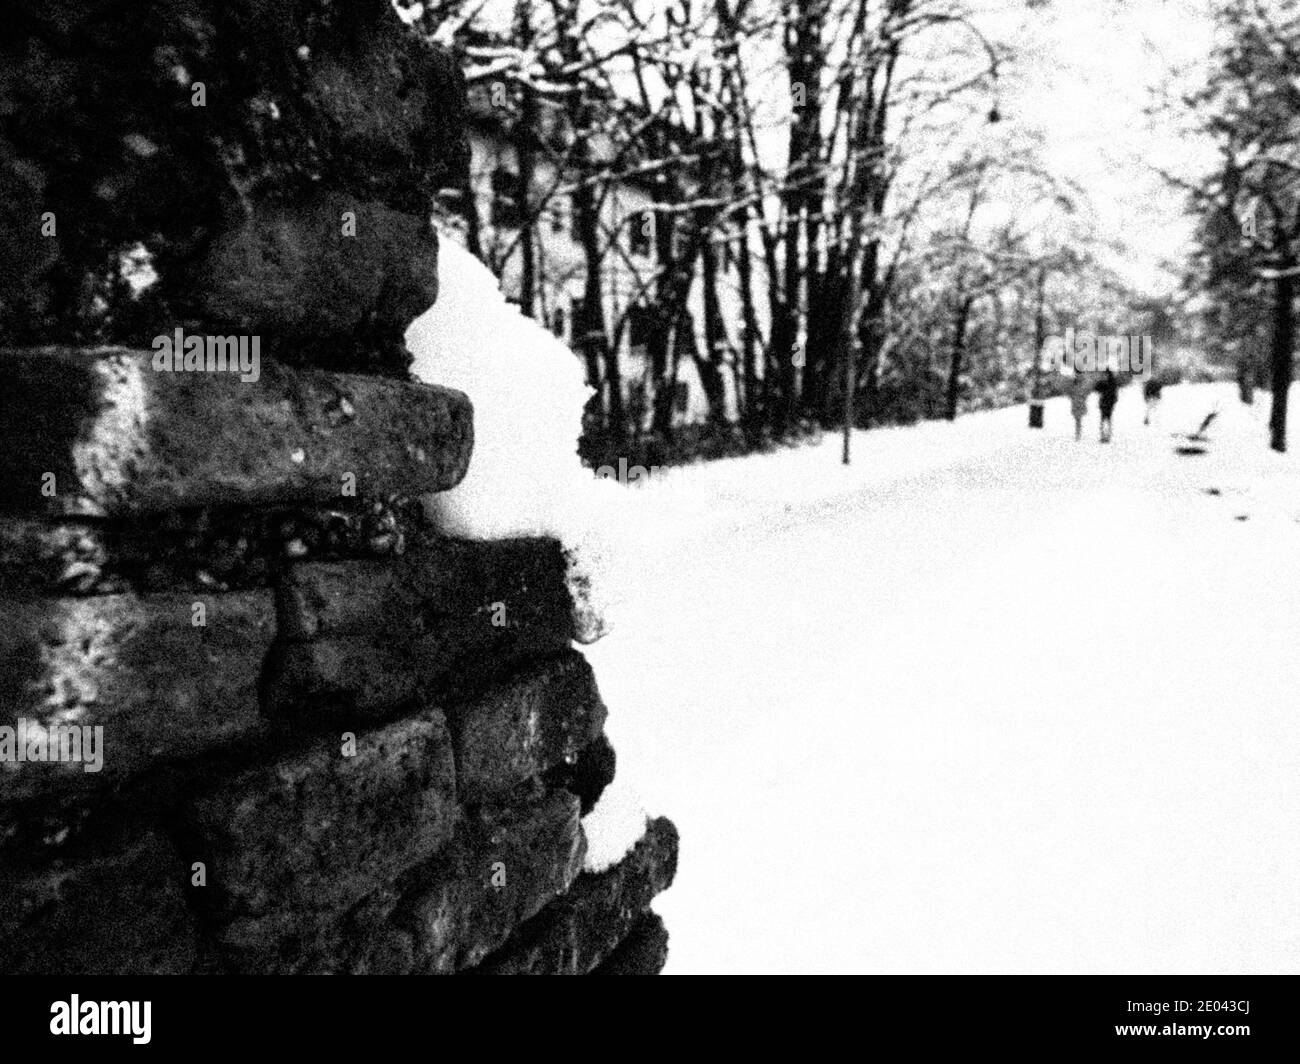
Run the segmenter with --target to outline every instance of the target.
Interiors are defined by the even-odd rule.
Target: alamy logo
[[[647,479],[660,471],[661,467],[657,465],[653,465],[648,468],[638,465],[633,465],[629,470],[627,458],[619,457],[617,471],[613,466],[603,465],[595,470],[596,476],[601,479],[613,479],[624,485],[636,483],[643,478]]]
[[[160,334],[151,342],[154,353],[152,364],[156,372],[224,372],[239,373],[241,382],[254,383],[260,378],[260,336],[186,336],[179,326],[172,335]]]
[[[86,773],[98,773],[103,767],[103,726],[54,725],[50,727],[19,717],[16,728],[7,726],[0,727],[0,763],[53,762],[81,762]]]
[[[151,1002],[105,1001],[80,1001],[79,995],[73,994],[69,1001],[58,1000],[51,1004],[50,1032],[54,1035],[131,1035],[134,1044],[149,1044],[151,1037]]]
[[[1125,372],[1140,376],[1149,374],[1154,368],[1154,353],[1152,339],[1149,335],[1112,336],[1096,335],[1085,332],[1077,333],[1072,327],[1067,329],[1064,336],[1051,336],[1045,342],[1040,356],[1042,369],[1048,371],[1083,373],[1102,372],[1108,367],[1115,372]]]

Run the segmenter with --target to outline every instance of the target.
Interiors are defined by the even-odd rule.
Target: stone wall
[[[649,973],[663,965],[667,935],[647,906],[674,876],[677,833],[661,818],[617,866],[585,874],[582,818],[614,775],[614,754],[603,734],[606,709],[579,644],[596,636],[568,588],[564,550],[551,539],[464,543],[439,537],[416,499],[456,485],[473,459],[473,409],[466,395],[406,380],[402,329],[436,297],[436,240],[426,218],[434,189],[464,179],[463,85],[448,58],[410,35],[382,1],[65,3],[19,0],[0,60],[0,321],[5,388],[0,389],[0,972]],[[148,340],[178,328],[189,335],[252,334],[265,341],[256,381],[228,372],[159,372]],[[123,282],[121,255],[144,246],[156,278],[140,291]]]

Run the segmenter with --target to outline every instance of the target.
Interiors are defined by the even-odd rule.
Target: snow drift
[[[605,632],[611,602],[608,521],[613,503],[612,489],[581,465],[577,452],[584,406],[591,394],[578,357],[553,334],[506,302],[492,273],[467,251],[445,237],[440,241],[438,301],[408,327],[405,340],[414,357],[412,371],[419,380],[465,391],[474,408],[474,446],[467,475],[457,488],[424,498],[426,513],[447,536],[468,539],[551,536],[566,548],[578,639],[589,643]]]
[[[571,529],[575,501],[590,489],[593,475],[581,466],[576,453],[584,405],[591,394],[578,359],[561,341],[505,301],[491,272],[471,254],[445,238],[440,243],[438,301],[409,327],[405,339],[414,356],[413,372],[420,380],[465,391],[473,403],[475,442],[468,474],[458,487],[428,498],[430,515],[447,535],[477,539],[551,535],[560,538]]]

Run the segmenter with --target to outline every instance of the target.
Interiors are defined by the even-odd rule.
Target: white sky
[[[1180,133],[1173,115],[1144,113],[1162,85],[1200,80],[1209,54],[1211,31],[1204,0],[1056,0],[1049,8],[1033,13],[1016,39],[1025,52],[1011,72],[1024,83],[1009,95],[1005,108],[1007,122],[1029,122],[1046,132],[1048,167],[1079,182],[1087,192],[1101,235],[1122,242],[1126,252],[1111,263],[1133,284],[1156,291],[1169,290],[1175,279],[1158,268],[1163,259],[1176,267],[1185,262],[1191,228],[1182,194],[1170,188],[1153,167],[1188,175],[1202,171],[1210,162],[1205,144]]]

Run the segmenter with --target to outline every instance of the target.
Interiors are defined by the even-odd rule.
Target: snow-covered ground
[[[1138,389],[1121,391],[1113,444],[1097,444],[1095,400],[1084,441],[1076,444],[1064,399],[1048,403],[1046,431],[1029,431],[1023,407],[908,428],[856,434],[852,466],[840,466],[837,439],[797,450],[665,471],[624,493],[625,599],[607,639],[587,649],[609,705],[620,782],[634,787],[649,810],[672,816],[683,836],[678,881],[656,904],[672,935],[667,972],[1282,972],[1300,965],[1300,460],[1266,450],[1267,395],[1246,409],[1227,385],[1167,389],[1156,427],[1144,428]],[[1191,431],[1217,405],[1208,454],[1177,457],[1170,432]]]

